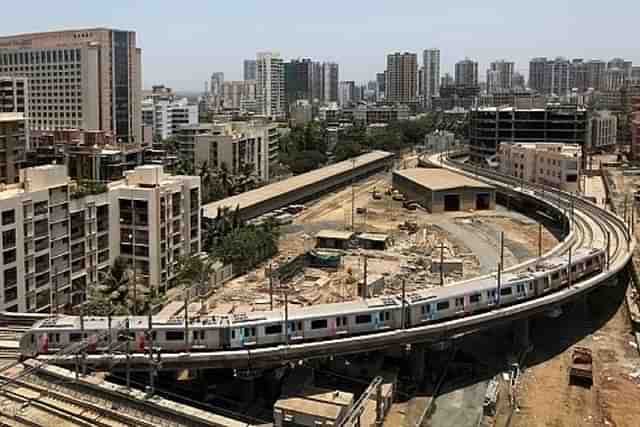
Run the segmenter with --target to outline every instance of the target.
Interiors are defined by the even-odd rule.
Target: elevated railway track
[[[583,296],[603,284],[616,283],[619,274],[625,270],[636,243],[631,234],[629,225],[616,215],[572,194],[546,187],[522,184],[520,180],[434,156],[428,159],[433,165],[439,165],[490,183],[502,191],[555,212],[566,223],[567,231],[562,242],[540,258],[535,258],[507,269],[513,271],[524,270],[549,257],[574,252],[581,247],[606,249],[607,257],[606,268],[597,275],[552,293],[524,302],[461,318],[426,325],[356,336],[295,344],[236,350],[172,353],[161,353],[159,367],[165,370],[176,370],[188,368],[220,368],[253,369],[277,365],[290,361],[371,351],[399,345],[442,341],[486,328],[501,323],[516,321],[549,310]],[[97,368],[110,369],[128,366],[132,369],[149,370],[152,364],[148,355],[143,353],[128,354],[90,354],[83,357],[83,363]],[[78,359],[72,355],[44,355],[37,358],[43,363],[74,365]]]

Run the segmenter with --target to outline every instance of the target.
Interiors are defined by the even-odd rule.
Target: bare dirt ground
[[[514,413],[511,426],[521,427],[554,426],[640,426],[640,358],[624,298],[626,283],[613,288],[604,288],[595,292],[590,298],[587,305],[576,304],[557,319],[538,319],[533,326],[533,336],[534,350],[527,362],[527,368],[518,389],[519,410]],[[594,384],[590,388],[569,384],[569,369],[572,350],[576,345],[585,346],[592,350],[594,358]],[[613,201],[619,211],[624,208],[624,194],[631,194],[638,182],[638,178],[625,177],[616,173],[613,180],[614,190]],[[510,411],[509,405],[502,405],[495,426],[506,426]]]

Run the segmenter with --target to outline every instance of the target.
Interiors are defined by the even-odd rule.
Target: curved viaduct
[[[579,247],[609,248],[608,268],[598,275],[551,294],[518,304],[493,310],[489,312],[435,324],[332,340],[261,348],[225,351],[181,353],[162,353],[160,369],[167,370],[191,368],[220,368],[253,369],[277,365],[291,361],[372,351],[405,344],[437,342],[483,329],[497,324],[530,317],[585,295],[604,283],[615,281],[630,260],[636,244],[627,224],[618,216],[574,195],[550,188],[532,185],[521,188],[519,181],[493,172],[462,165],[434,155],[427,159],[432,166],[445,167],[491,184],[501,191],[535,204],[547,210],[551,209],[569,225],[569,231],[562,242],[541,258],[558,255]],[[96,355],[86,355],[86,364],[99,369],[123,368],[128,358],[122,354]],[[130,354],[128,363],[132,369],[149,370],[149,356],[142,353]],[[48,363],[72,365],[76,363],[75,356],[40,356],[39,360]],[[505,270],[510,271],[522,270],[536,263],[539,259],[533,259]]]

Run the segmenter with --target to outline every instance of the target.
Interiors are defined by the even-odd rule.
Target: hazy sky
[[[483,81],[488,62],[506,57],[516,62],[516,70],[526,72],[529,58],[536,56],[559,56],[608,59],[620,56],[640,64],[640,51],[637,21],[640,16],[640,0],[540,0],[524,2],[520,0],[457,0],[452,2],[429,0],[270,0],[36,0],[14,1],[3,0],[1,33],[10,34],[58,29],[103,26],[137,31],[137,45],[143,50],[143,83],[146,88],[161,82],[176,89],[201,90],[212,71],[223,71],[227,80],[242,78],[242,60],[255,57],[256,50],[277,50],[285,59],[299,57],[337,61],[340,65],[340,79],[362,81],[374,79],[375,73],[385,70],[385,54],[397,51],[421,52],[425,48],[441,48],[442,72],[452,72],[456,61],[468,57],[479,61],[479,78]]]

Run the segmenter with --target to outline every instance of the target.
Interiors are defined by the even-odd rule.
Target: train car
[[[284,319],[282,314],[278,311],[270,312],[255,312],[236,314],[226,317],[221,324],[225,329],[224,338],[224,346],[232,349],[237,348],[260,346],[272,344],[278,344],[284,341],[284,333],[283,329]]]

